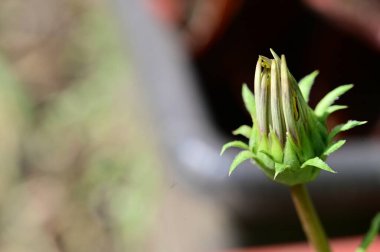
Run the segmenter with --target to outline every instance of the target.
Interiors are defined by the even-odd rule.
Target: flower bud
[[[247,87],[243,85],[243,96],[247,109],[251,115],[253,123],[252,127],[245,125],[236,130],[233,134],[240,134],[250,139],[248,145],[240,141],[235,141],[225,144],[221,152],[230,147],[238,147],[244,149],[235,159],[230,168],[230,173],[242,162],[248,159],[253,160],[264,172],[271,179],[287,185],[292,185],[309,182],[316,178],[320,170],[334,172],[324,161],[328,155],[339,148],[344,144],[343,140],[333,143],[333,137],[339,132],[365,123],[366,122],[350,121],[343,125],[339,125],[328,134],[326,120],[329,114],[338,109],[346,108],[343,106],[332,105],[336,98],[351,88],[353,85],[344,85],[333,90],[312,110],[307,103],[310,90],[316,76],[315,72],[307,76],[298,83],[291,74],[287,66],[285,56],[278,57],[271,49],[274,59],[270,59],[260,55],[256,67],[254,81],[254,96]]]

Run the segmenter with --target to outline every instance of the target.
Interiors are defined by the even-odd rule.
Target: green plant
[[[229,148],[234,147],[242,149],[233,161],[230,167],[229,174],[233,172],[239,164],[247,160],[253,161],[271,180],[291,187],[291,194],[306,234],[309,240],[317,251],[331,251],[326,236],[306,189],[305,184],[316,179],[321,170],[336,173],[325,161],[329,155],[344,145],[345,140],[334,141],[334,137],[341,132],[366,123],[367,122],[351,120],[344,124],[338,125],[328,132],[326,121],[329,115],[338,110],[347,108],[347,106],[333,104],[339,97],[352,88],[352,84],[344,85],[336,88],[330,92],[312,109],[308,104],[310,90],[319,71],[315,71],[305,77],[298,83],[289,71],[284,54],[280,58],[272,49],[273,60],[260,55],[256,67],[254,86],[255,96],[244,83],[242,93],[245,106],[252,118],[252,126],[244,125],[233,131],[233,135],[240,135],[248,139],[247,143],[242,141],[234,141],[227,143],[222,147],[221,154]]]
[[[373,241],[380,230],[380,213],[378,213],[374,218],[372,221],[369,231],[368,231],[359,247],[356,251],[357,252],[365,252],[370,245]]]

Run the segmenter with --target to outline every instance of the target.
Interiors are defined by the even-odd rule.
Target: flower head
[[[284,54],[280,57],[271,49],[274,58],[270,59],[260,55],[255,69],[254,88],[255,96],[244,83],[242,93],[245,105],[252,118],[253,126],[243,125],[233,132],[236,135],[242,135],[249,139],[248,144],[240,141],[233,141],[223,146],[222,153],[228,148],[235,147],[243,149],[236,157],[230,167],[230,174],[239,164],[248,159],[253,160],[264,172],[267,176],[276,181],[288,185],[292,185],[309,182],[316,178],[321,169],[331,172],[335,172],[324,162],[328,155],[340,148],[345,143],[345,139],[334,143],[333,138],[340,132],[367,122],[352,121],[336,126],[329,134],[326,125],[327,116],[335,111],[347,107],[340,105],[333,105],[334,101],[341,95],[352,88],[351,84],[341,86],[333,90],[322,99],[313,111],[307,104],[311,87],[318,72],[316,71],[305,77],[298,83],[291,74],[287,66]]]

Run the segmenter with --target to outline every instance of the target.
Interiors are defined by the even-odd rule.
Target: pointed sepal
[[[261,136],[260,140],[258,141],[257,150],[257,157],[265,167],[272,169],[274,169],[274,161],[273,157],[270,153],[270,143],[268,138],[264,135],[265,136]]]
[[[279,163],[275,163],[275,169],[274,180],[276,180],[277,176],[283,172],[288,168],[289,168],[289,165]]]
[[[221,150],[220,155],[224,155],[223,154],[227,149],[231,148],[235,147],[233,148],[238,148],[246,150],[250,149],[249,148],[247,144],[241,141],[233,141],[229,142],[223,145],[222,149]]]
[[[317,70],[313,72],[301,79],[299,83],[299,87],[301,91],[303,97],[306,103],[308,104],[310,91],[314,83],[315,79],[319,73],[319,71]]]
[[[241,135],[249,139],[251,136],[252,128],[246,125],[243,125],[241,126],[232,132],[234,136],[235,135]]]
[[[259,134],[257,126],[257,124],[253,125],[253,126],[251,130],[251,134],[249,140],[249,148],[250,150],[254,150],[257,149],[257,141],[259,136],[258,136]]]
[[[317,157],[310,159],[306,161],[302,164],[301,169],[306,167],[308,166],[312,166],[329,172],[336,173],[332,168],[328,166],[328,164],[323,161],[323,160],[318,157]]]
[[[348,106],[344,105],[331,105],[333,106],[329,106],[326,110],[322,117],[323,122],[324,121],[326,120],[328,116],[337,111],[340,110],[348,108]]]
[[[237,167],[238,166],[245,161],[252,158],[255,158],[255,155],[251,152],[247,150],[240,152],[234,159],[231,165],[230,164],[229,173],[229,177],[232,173]]]
[[[329,134],[328,136],[328,140],[329,142],[338,134],[343,131],[346,131],[353,128],[357,126],[363,125],[363,124],[367,123],[367,121],[363,121],[349,120],[349,121],[343,124],[338,124],[340,125],[335,126]]]
[[[270,151],[272,154],[273,158],[275,162],[282,162],[283,160],[283,148],[281,143],[277,136],[273,130],[271,130],[269,134],[270,147]]]
[[[297,154],[297,148],[291,137],[288,132],[287,136],[287,140],[284,149],[284,154],[283,163],[288,165],[293,168],[294,167],[298,167],[300,166],[300,162],[298,157]]]
[[[352,88],[353,86],[353,84],[347,84],[338,87],[334,89],[327,94],[325,96],[317,105],[315,109],[315,113],[318,117],[322,117],[330,106],[342,95]]]
[[[242,94],[243,100],[245,107],[253,119],[254,118],[256,117],[256,107],[255,98],[253,94],[246,84],[244,83],[242,87]]]
[[[339,149],[345,144],[346,140],[340,140],[336,142],[328,147],[323,154],[323,156],[328,156]]]

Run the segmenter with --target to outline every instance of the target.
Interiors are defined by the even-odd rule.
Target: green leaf
[[[301,168],[304,168],[308,166],[313,166],[320,169],[334,173],[336,173],[333,169],[328,166],[323,160],[318,157],[316,157],[311,159],[310,159],[306,161],[302,164]]]
[[[222,149],[220,153],[220,155],[224,155],[222,154],[228,149],[233,147],[243,149],[247,149],[245,150],[249,149],[248,145],[245,143],[241,141],[232,141],[230,142],[229,142],[223,145]]]
[[[235,158],[232,163],[229,169],[229,177],[236,168],[239,165],[245,161],[251,158],[255,158],[255,155],[251,152],[247,150],[240,152]]]
[[[357,252],[365,252],[368,248],[372,242],[373,242],[377,235],[380,231],[380,213],[378,213],[374,218],[371,223],[371,224],[370,228],[368,232],[365,236],[360,246],[356,251]]]
[[[336,151],[340,148],[345,144],[346,140],[340,140],[336,142],[328,147],[323,154],[325,156],[327,156]]]
[[[256,116],[256,107],[255,98],[253,94],[246,84],[244,83],[242,87],[242,95],[245,107],[250,114],[252,118],[255,118]]]
[[[319,73],[319,71],[317,70],[302,78],[299,82],[299,87],[301,91],[303,97],[306,102],[308,104],[310,91],[314,83],[315,79]]]
[[[336,88],[329,92],[317,105],[315,109],[315,114],[320,117],[324,115],[329,107],[343,94],[349,90],[353,87],[353,84],[346,84],[348,85],[343,85]]]
[[[234,136],[235,135],[241,135],[249,139],[251,136],[251,134],[252,128],[246,125],[243,125],[241,126],[237,129],[232,132]]]
[[[362,121],[350,120],[344,124],[342,124],[335,126],[329,134],[328,139],[329,142],[339,133],[343,131],[345,131],[364,124],[368,122],[366,121]]]

